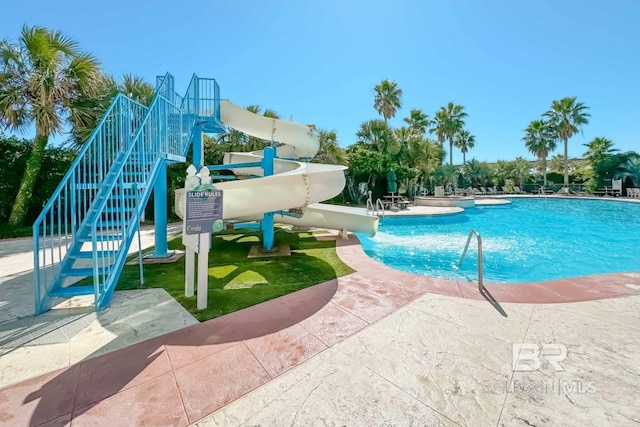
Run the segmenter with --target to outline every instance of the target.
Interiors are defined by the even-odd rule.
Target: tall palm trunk
[[[564,188],[568,188],[569,184],[568,163],[568,138],[563,138],[564,146]]]
[[[449,141],[450,148],[449,152],[450,156],[450,165],[452,165],[452,158],[453,142],[453,138],[450,138]]]
[[[467,164],[466,163],[466,152],[463,151],[462,153],[463,157],[463,165]]]
[[[546,156],[542,158],[543,173],[543,177],[544,187],[547,187],[547,160]]]
[[[26,217],[36,181],[39,175],[46,147],[48,140],[47,136],[37,133],[33,145],[32,150],[29,156],[16,198],[13,205],[9,220],[9,224],[14,225],[19,225],[23,224]]]

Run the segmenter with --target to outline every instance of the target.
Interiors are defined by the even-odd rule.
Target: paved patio
[[[337,240],[339,256],[358,272],[208,322],[200,323],[103,354],[96,354],[65,367],[0,389],[0,425],[107,425],[112,426],[151,425],[263,425],[439,425],[499,426],[523,425],[627,425],[640,423],[640,364],[640,272],[522,285],[487,285],[488,292],[480,294],[471,283],[434,279],[392,270],[367,258],[356,239]],[[513,369],[513,344],[566,345],[567,357],[559,361],[562,371],[546,360],[533,370]],[[0,356],[0,366],[6,364],[6,356]]]

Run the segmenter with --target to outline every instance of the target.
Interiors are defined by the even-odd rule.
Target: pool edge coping
[[[392,268],[371,258],[365,253],[357,236],[350,234],[348,239],[336,238],[336,253],[344,263],[361,274],[378,279],[382,276],[386,279],[418,285],[422,288],[427,288],[425,292],[478,300],[484,299],[509,303],[519,303],[536,304],[582,302],[636,295],[640,295],[640,290],[630,288],[627,284],[640,286],[640,272],[633,271],[621,273],[611,273],[545,281],[513,284],[485,283],[486,294],[479,293],[476,282],[466,282],[414,274]]]

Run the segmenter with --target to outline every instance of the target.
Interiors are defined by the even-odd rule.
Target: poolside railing
[[[481,237],[479,233],[472,229],[469,234],[459,263],[461,267],[464,260],[470,243],[473,236],[475,235],[477,239],[478,247],[478,291],[483,293],[485,289],[483,283],[483,264],[482,245],[482,241]]]

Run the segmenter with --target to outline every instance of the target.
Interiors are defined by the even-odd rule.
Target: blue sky
[[[218,79],[222,96],[240,105],[257,104],[275,110],[284,118],[337,130],[342,147],[353,143],[359,124],[378,115],[373,108],[373,87],[384,79],[395,80],[403,90],[403,107],[391,123],[399,126],[412,108],[420,108],[431,116],[439,107],[451,101],[464,105],[468,113],[467,126],[478,141],[466,157],[490,161],[519,157],[532,158],[521,141],[526,125],[549,108],[552,100],[573,95],[590,107],[591,123],[570,141],[569,156],[582,156],[583,144],[598,136],[608,136],[620,150],[640,150],[640,24],[640,0],[541,0],[535,1],[477,0],[393,0],[261,1],[257,0],[156,2],[113,0],[109,2],[24,0],[3,3],[0,19],[0,38],[16,39],[23,24],[40,25],[63,31],[100,59],[106,71],[113,74],[134,73],[153,81],[156,75],[170,71],[176,78],[177,91],[184,91],[192,73]],[[461,163],[461,154],[454,149],[454,163]]]

